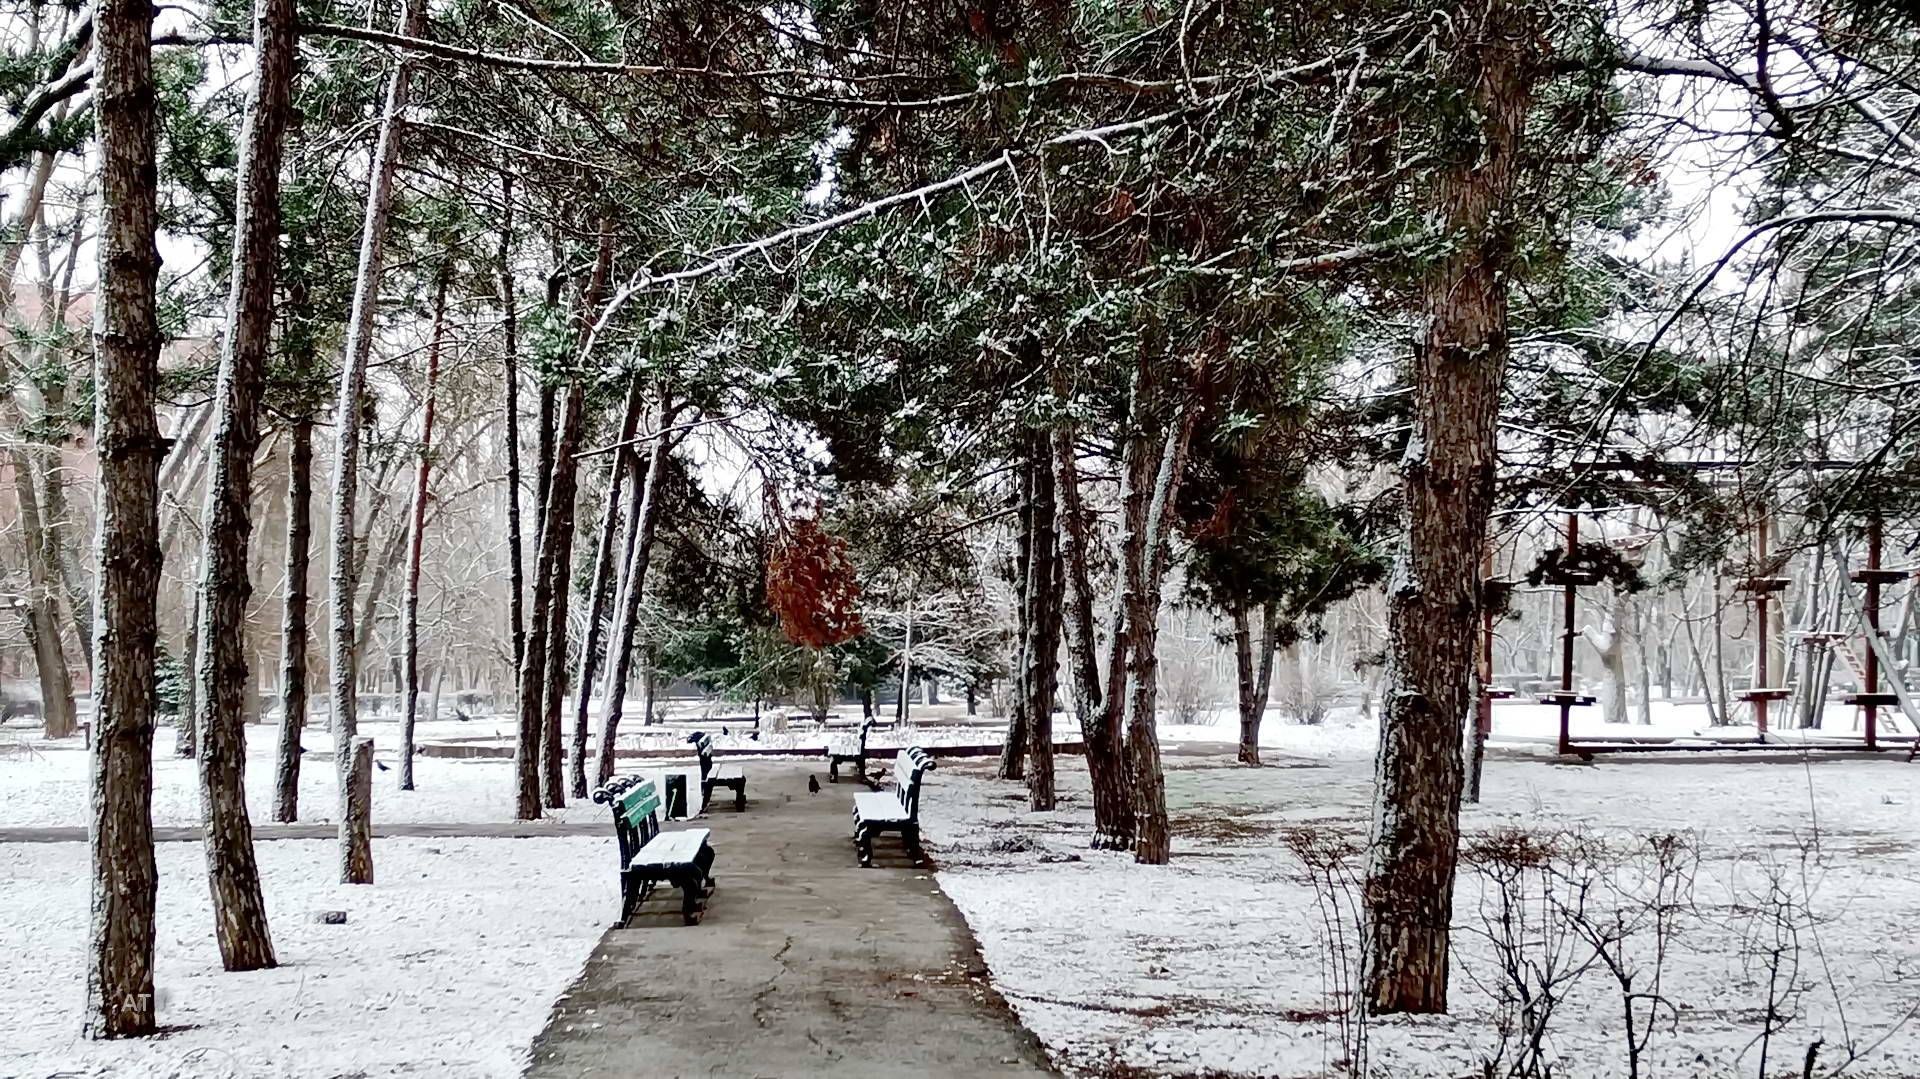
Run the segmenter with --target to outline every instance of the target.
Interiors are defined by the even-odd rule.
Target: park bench
[[[856,794],[854,804],[854,838],[861,866],[872,867],[873,836],[883,832],[899,832],[909,853],[918,860],[921,854],[918,820],[919,797],[925,772],[934,768],[933,758],[920,747],[908,747],[900,752],[896,760],[893,789],[885,791],[876,791]]]
[[[869,718],[860,725],[857,736],[847,735],[833,740],[827,745],[830,765],[830,782],[837,783],[839,768],[844,763],[853,765],[856,777],[864,778],[866,774],[866,758],[868,738],[875,721]]]
[[[593,793],[593,801],[610,806],[619,843],[622,908],[618,925],[623,928],[661,882],[680,889],[684,924],[697,925],[714,885],[711,873],[715,853],[709,843],[710,830],[703,828],[662,831],[656,815],[662,804],[655,781],[632,775],[617,777]]]
[[[745,785],[746,779],[743,769],[736,765],[715,765],[713,759],[712,736],[702,730],[687,737],[694,744],[699,758],[703,807],[711,803],[713,789],[718,786],[733,789],[736,811],[744,811],[746,807]]]

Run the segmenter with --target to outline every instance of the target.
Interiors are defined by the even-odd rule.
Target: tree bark
[[[58,558],[42,517],[30,455],[24,450],[22,440],[11,441],[8,451],[23,538],[29,595],[20,602],[22,617],[27,626],[41,699],[44,736],[51,739],[71,737],[78,729],[70,673],[62,644],[53,559]]]
[[[612,777],[617,730],[623,714],[626,689],[631,674],[637,626],[657,523],[665,497],[661,485],[674,438],[666,433],[678,413],[665,386],[660,387],[654,408],[653,431],[645,477],[637,477],[631,493],[628,517],[627,564],[617,612],[617,628],[614,635],[615,655],[606,686],[607,711],[602,721],[595,784],[603,785]],[[651,662],[642,673],[648,682],[646,723],[652,723]]]
[[[524,596],[525,592],[521,498],[522,472],[520,459],[519,374],[517,350],[517,292],[512,264],[513,216],[512,174],[504,170],[501,175],[502,195],[502,217],[500,238],[499,267],[503,335],[506,429],[509,565],[510,580],[509,601],[514,666],[516,679],[525,648]]]
[[[1089,566],[1089,518],[1080,493],[1076,448],[1078,435],[1072,425],[1061,425],[1053,434],[1055,482],[1060,508],[1062,557],[1065,595],[1063,613],[1076,706],[1088,763],[1095,817],[1094,847],[1104,849],[1130,848],[1133,832],[1131,797],[1118,726],[1103,694],[1095,640],[1095,620]],[[1116,633],[1111,645],[1117,655],[1124,658],[1124,633]],[[1064,384],[1056,387],[1064,395]]]
[[[1057,555],[1056,492],[1048,436],[1044,431],[1031,434],[1027,451],[1033,491],[1027,580],[1029,584],[1027,669],[1028,714],[1026,779],[1031,811],[1052,811],[1056,804],[1052,724],[1052,710],[1056,693],[1062,612],[1060,596],[1062,572]]]
[[[1151,476],[1151,487],[1144,497],[1131,491],[1123,497],[1145,505],[1137,527],[1129,513],[1129,536],[1125,547],[1123,604],[1128,642],[1125,688],[1127,754],[1135,824],[1134,853],[1137,864],[1165,864],[1170,858],[1170,836],[1156,723],[1158,670],[1157,621],[1174,504],[1185,465],[1187,450],[1197,415],[1190,401],[1172,401],[1172,414],[1166,421],[1155,461],[1143,428],[1149,412],[1143,406],[1151,376],[1143,353],[1142,368],[1135,382],[1134,422],[1137,427],[1128,447],[1144,461],[1126,472],[1130,483],[1142,476]]]
[[[311,544],[312,418],[304,413],[293,420],[289,466],[287,540],[285,570],[286,585],[282,633],[282,704],[276,772],[274,820],[288,824],[298,819],[298,792],[302,737],[308,705],[307,654],[309,639],[307,582]]]
[[[602,620],[609,602],[608,589],[613,576],[614,540],[620,514],[622,487],[628,473],[629,452],[625,449],[609,454],[604,507],[596,544],[595,568],[588,601],[587,635],[581,653],[570,762],[571,795],[579,800],[588,797],[585,758],[589,736],[588,717],[598,658],[603,641]],[[630,442],[647,403],[640,378],[634,375],[630,380],[618,442]],[[610,702],[603,702],[603,713],[611,708]]]
[[[94,332],[98,480],[96,705],[91,758],[90,905],[84,1031],[94,1037],[144,1036],[156,1032],[153,972],[157,880],[150,810],[151,802],[157,581],[159,577],[157,470],[163,449],[153,417],[160,337],[156,314],[157,252],[156,94],[150,45],[155,9],[145,0],[101,0],[95,11],[95,119],[100,138],[102,218],[98,245],[98,300]]]
[[[1240,725],[1240,733],[1237,758],[1240,763],[1256,767],[1262,764],[1259,753],[1259,730],[1266,701],[1257,693],[1259,680],[1257,674],[1250,614],[1245,600],[1235,600],[1230,611],[1235,649],[1237,702]],[[1264,644],[1270,649],[1271,641]]]
[[[232,972],[276,967],[256,862],[245,792],[247,700],[253,691],[247,643],[253,464],[260,440],[259,418],[272,333],[280,219],[279,191],[285,129],[291,112],[294,71],[294,5],[292,0],[256,0],[254,15],[255,64],[238,165],[237,208],[224,342],[216,385],[212,467],[203,515],[204,543],[200,569],[203,613],[210,625],[199,658],[197,700],[205,851],[217,939],[225,968]]]
[[[192,579],[195,586],[188,589],[191,594],[189,619],[184,643],[182,705],[175,731],[174,752],[177,758],[190,759],[198,755],[197,710],[197,673],[199,661],[199,647],[204,616],[201,592],[197,585],[199,575],[196,569]]]
[[[578,469],[577,454],[585,423],[585,375],[576,371],[569,383],[558,437],[542,440],[541,454],[552,470],[541,484],[542,523],[535,565],[532,622],[520,671],[519,738],[516,746],[517,810],[520,819],[538,819],[542,797],[550,809],[564,806],[564,757],[561,737],[566,641],[566,606],[570,580],[573,515]],[[589,325],[611,272],[612,236],[603,226],[592,278],[583,294],[579,308],[582,322]]]
[[[357,661],[353,603],[357,576],[353,558],[359,463],[361,406],[372,343],[378,296],[384,268],[385,235],[392,205],[394,180],[402,151],[403,115],[409,93],[412,67],[403,55],[390,78],[370,174],[371,183],[363,220],[359,260],[343,358],[336,416],[336,467],[332,500],[333,538],[330,553],[330,671],[339,796],[341,877],[343,883],[372,883],[370,845],[355,843],[348,821],[369,816],[370,806],[354,804],[360,790],[371,791],[350,782],[352,743],[357,735],[356,681]],[[426,32],[425,0],[407,0],[401,15],[401,32],[417,38]]]
[[[1413,429],[1402,469],[1409,532],[1389,588],[1388,665],[1391,677],[1376,765],[1376,807],[1366,884],[1370,943],[1365,982],[1367,1006],[1375,1013],[1445,1012],[1453,889],[1458,852],[1463,727],[1474,715],[1482,556],[1494,491],[1495,441],[1500,391],[1508,355],[1506,287],[1510,264],[1509,213],[1533,75],[1525,66],[1536,49],[1530,9],[1506,0],[1493,0],[1484,9],[1460,13],[1451,74],[1480,130],[1436,177],[1432,195],[1453,246],[1428,268],[1420,290],[1427,328],[1413,359]]]
[[[419,606],[421,570],[432,459],[432,438],[435,419],[437,385],[446,325],[446,302],[452,267],[451,257],[441,263],[436,284],[434,318],[428,350],[423,415],[411,515],[407,587],[404,612],[403,701],[400,758],[397,766],[399,790],[414,790],[413,761],[420,680],[419,671]]]
[[[1019,471],[1021,487],[1017,515],[1018,525],[1014,551],[1015,609],[1014,652],[1010,715],[996,774],[999,780],[1019,780],[1024,778],[1032,696],[1028,683],[1032,667],[1028,653],[1034,641],[1029,622],[1032,611],[1032,552],[1034,544],[1034,480],[1031,460],[1023,460]],[[903,655],[900,695],[903,709],[911,685]],[[910,607],[907,639],[911,639]]]

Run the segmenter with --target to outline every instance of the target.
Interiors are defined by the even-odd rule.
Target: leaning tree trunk
[[[606,494],[596,545],[595,569],[588,600],[587,635],[583,644],[579,666],[578,688],[570,757],[570,785],[572,796],[581,800],[588,796],[585,762],[590,702],[603,638],[602,623],[609,602],[608,591],[613,574],[614,538],[619,523],[622,486],[627,476],[630,447],[624,446],[612,452],[607,471]],[[625,410],[617,442],[631,442],[646,404],[641,380],[636,376],[630,378]],[[603,713],[611,705],[603,701]]]
[[[419,691],[418,633],[421,568],[432,457],[432,442],[440,361],[446,326],[446,300],[452,266],[450,258],[443,261],[437,279],[433,324],[428,350],[423,413],[410,526],[408,574],[404,608],[403,702],[400,756],[398,764],[399,790],[414,790],[413,761]]]
[[[1103,694],[1098,666],[1089,561],[1088,516],[1080,493],[1075,428],[1063,424],[1053,432],[1055,483],[1059,504],[1064,590],[1063,615],[1075,700],[1090,775],[1095,821],[1094,847],[1105,849],[1130,848],[1133,832],[1131,797],[1117,728]],[[1124,657],[1124,633],[1116,633],[1113,645],[1117,656]]]
[[[1507,315],[1511,200],[1533,75],[1528,69],[1537,30],[1530,8],[1504,0],[1491,0],[1484,12],[1460,11],[1452,79],[1469,101],[1480,136],[1459,141],[1458,158],[1438,173],[1432,195],[1453,246],[1430,266],[1420,288],[1427,324],[1413,363],[1413,427],[1402,471],[1409,532],[1389,588],[1388,667],[1391,675],[1376,766],[1376,807],[1366,883],[1370,943],[1364,989],[1373,1013],[1445,1012],[1454,880],[1458,853],[1463,724],[1474,716],[1482,554],[1493,497],[1499,393],[1508,356]]]
[[[254,22],[255,64],[238,165],[237,207],[224,344],[216,384],[212,467],[203,516],[202,607],[209,626],[198,663],[199,756],[205,849],[217,940],[226,970],[243,971],[276,967],[254,851],[252,830],[244,791],[246,699],[252,691],[247,645],[253,463],[260,439],[259,421],[274,314],[275,273],[280,226],[279,188],[285,129],[292,109],[295,5],[292,0],[256,0]]]
[[[664,498],[662,486],[667,460],[675,441],[666,433],[677,412],[664,385],[656,401],[646,476],[637,477],[630,497],[626,568],[616,616],[614,655],[605,691],[607,706],[601,727],[595,783],[604,785],[612,776],[617,730],[623,714],[626,689],[631,674],[637,626],[653,542]],[[648,682],[646,723],[651,723],[651,663],[642,672]]]
[[[1030,639],[1026,650],[1027,732],[1027,784],[1031,811],[1052,811],[1056,805],[1052,713],[1058,682],[1058,661],[1062,616],[1062,572],[1057,555],[1056,492],[1048,439],[1044,431],[1032,434],[1028,452],[1033,495],[1029,550],[1027,631]]]
[[[157,880],[151,820],[152,758],[157,584],[160,578],[157,474],[162,448],[154,416],[160,334],[156,316],[157,252],[156,93],[150,49],[155,7],[146,0],[101,0],[95,10],[95,123],[99,133],[102,218],[97,242],[99,266],[95,328],[95,440],[99,465],[96,582],[96,703],[91,760],[90,901],[84,1030],[95,1038],[154,1034],[154,951]]]
[[[336,463],[332,504],[333,534],[329,558],[332,721],[339,795],[341,873],[342,883],[372,883],[372,868],[367,846],[358,843],[349,822],[368,818],[371,807],[357,804],[357,793],[368,788],[350,782],[353,743],[357,734],[356,684],[357,660],[353,603],[357,577],[353,560],[355,511],[358,482],[361,408],[384,262],[385,235],[392,205],[394,180],[401,152],[403,114],[409,94],[412,66],[403,56],[389,80],[371,172],[371,182],[363,220],[358,269],[341,370],[340,392],[336,409]],[[426,32],[425,0],[407,0],[401,18],[401,32],[417,37]]]
[[[1142,459],[1126,471],[1129,484],[1148,476],[1152,485],[1143,492],[1127,491],[1122,500],[1144,507],[1137,519],[1130,511],[1125,545],[1123,605],[1128,643],[1125,689],[1127,755],[1135,821],[1134,856],[1140,864],[1164,864],[1170,859],[1170,838],[1163,773],[1156,727],[1158,669],[1157,623],[1174,506],[1196,417],[1190,402],[1176,401],[1156,457],[1147,456],[1153,444],[1138,430],[1130,440],[1129,451]],[[1152,374],[1143,368],[1135,382],[1134,423],[1143,425],[1148,411],[1141,407]]]
[[[8,456],[12,471],[21,527],[30,595],[20,602],[22,618],[27,625],[41,699],[45,738],[67,738],[77,730],[71,675],[62,645],[56,598],[55,571],[51,560],[56,556],[43,522],[30,458],[17,440],[9,447]]]
[[[312,418],[304,413],[293,419],[289,468],[287,537],[282,638],[282,703],[276,772],[274,820],[288,824],[298,819],[298,793],[302,735],[308,705],[307,652],[309,641],[307,580],[310,560],[311,532]]]

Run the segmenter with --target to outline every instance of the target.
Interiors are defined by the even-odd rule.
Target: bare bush
[[[1364,852],[1360,845],[1346,835],[1319,828],[1303,826],[1286,829],[1283,842],[1301,866],[1299,879],[1314,892],[1322,985],[1326,1017],[1334,1024],[1343,1058],[1329,1064],[1357,1077],[1367,1075],[1367,1014],[1359,992],[1368,946],[1368,920],[1364,905]]]

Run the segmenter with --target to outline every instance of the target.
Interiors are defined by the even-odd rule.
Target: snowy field
[[[397,720],[363,720],[359,733],[374,740],[377,769],[374,779],[374,819],[377,824],[503,822],[514,818],[516,778],[511,757],[415,757],[415,791],[399,791],[395,765],[400,738]],[[47,742],[35,728],[15,723],[0,732],[0,828],[82,826],[87,824],[89,755],[79,737]],[[159,827],[197,825],[201,818],[196,761],[173,755],[173,729],[162,727],[155,742],[153,821]],[[337,792],[330,734],[316,725],[304,732],[300,787],[300,820],[315,823],[335,821]],[[251,819],[257,824],[271,821],[277,729],[272,723],[247,726],[248,767],[246,789]],[[905,744],[942,745],[998,743],[1002,731],[996,727],[918,726],[897,731],[879,730],[869,736],[870,751],[885,757]],[[512,746],[512,717],[481,716],[467,722],[447,720],[418,724],[417,742]],[[715,738],[717,747],[769,750],[821,747],[849,735],[845,729],[818,730],[796,724],[793,730],[751,738],[743,731]],[[670,727],[643,728],[635,724],[633,734],[621,734],[620,747],[677,752],[694,761],[686,730]],[[545,810],[546,820],[606,820],[607,810],[588,801],[573,801],[562,810]],[[616,767],[622,771],[645,771],[660,763],[652,758],[620,758]]]
[[[1641,1076],[1762,1076],[1792,1076],[1804,1075],[1808,1045],[1821,1041],[1811,1075],[1920,1076],[1920,937],[1908,930],[1920,916],[1920,768],[1894,753],[1878,759],[1679,755],[1601,758],[1598,764],[1559,763],[1530,747],[1489,756],[1486,803],[1463,810],[1472,864],[1463,868],[1456,898],[1451,1016],[1344,1024],[1339,990],[1352,951],[1327,943],[1355,925],[1351,915],[1322,916],[1325,902],[1352,907],[1358,889],[1312,888],[1296,848],[1331,861],[1334,875],[1361,873],[1371,800],[1373,727],[1357,723],[1302,727],[1267,722],[1267,769],[1234,767],[1226,745],[1218,756],[1196,756],[1233,729],[1164,727],[1175,860],[1167,867],[1136,867],[1127,855],[1086,850],[1091,818],[1083,764],[1062,763],[1063,810],[1047,816],[1025,813],[1022,788],[990,781],[987,762],[944,762],[922,804],[942,883],[971,922],[999,988],[1069,1074],[1298,1077],[1349,1074],[1338,1063],[1360,1058],[1376,1077],[1453,1077],[1507,1073],[1523,1040],[1518,987],[1546,988],[1560,1001],[1541,1030],[1540,1058],[1559,1077],[1628,1075],[1621,990],[1565,917],[1550,918],[1545,872],[1512,869],[1516,833],[1589,872],[1588,928],[1649,909],[1629,897],[1650,895],[1650,837],[1676,835],[1689,884],[1661,904],[1673,929],[1661,961],[1646,925],[1609,948],[1638,970],[1635,992],[1659,994],[1650,1035],[1640,1008]],[[1502,912],[1526,919],[1503,947]],[[1573,890],[1562,881],[1552,892],[1565,910]],[[1518,900],[1503,908],[1502,874]]]
[[[0,1013],[6,1016],[0,1044],[0,1076],[282,1077],[393,1076],[505,1077],[520,1074],[531,1041],[619,908],[611,838],[376,840],[376,884],[357,888],[337,884],[336,843],[319,841],[264,841],[257,848],[279,969],[238,975],[221,971],[199,843],[158,844],[160,878],[156,980],[161,1038],[99,1043],[80,1037],[88,896],[86,843],[0,845]],[[345,925],[319,925],[311,915],[320,910],[347,912]]]

